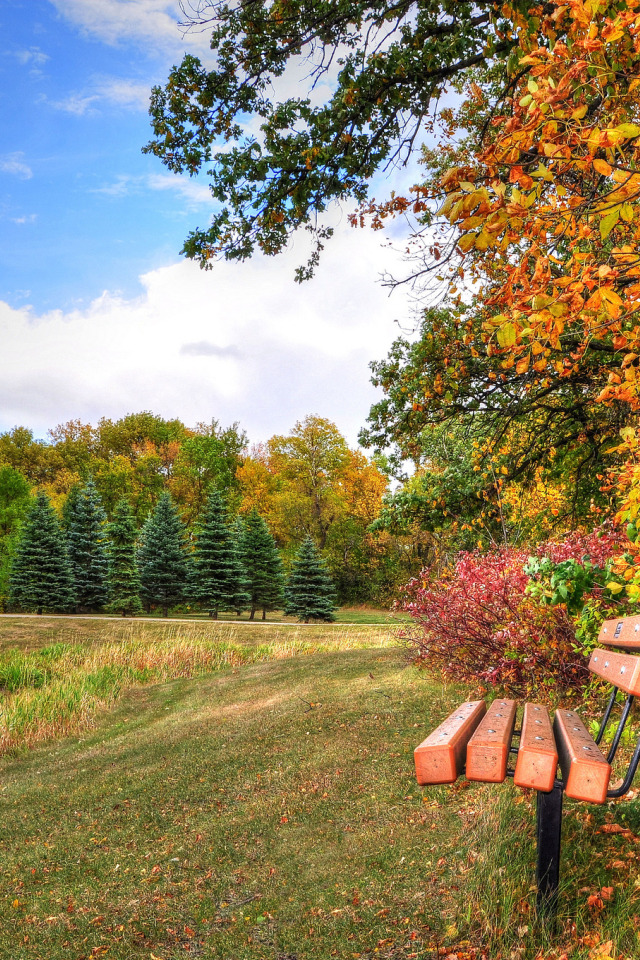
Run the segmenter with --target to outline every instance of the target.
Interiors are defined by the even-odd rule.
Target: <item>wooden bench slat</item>
[[[592,653],[589,663],[589,670],[625,692],[634,695],[640,695],[640,657],[622,653],[613,650],[595,649]]]
[[[590,734],[578,714],[571,710],[557,709],[554,719],[554,729],[566,795],[579,800],[601,804],[605,801],[611,773],[611,767]]]
[[[473,734],[467,745],[466,776],[469,780],[489,782],[503,782],[506,777],[510,746],[515,722],[517,703],[512,700],[495,700]]]
[[[558,761],[558,755],[548,710],[540,704],[525,703],[520,742],[513,782],[518,786],[531,788],[548,793],[553,787]]]
[[[635,651],[640,650],[640,616],[605,621],[602,625],[599,636],[599,643],[624,650]]]
[[[414,751],[416,777],[419,785],[452,783],[463,772],[467,743],[485,714],[486,706],[484,700],[463,703],[432,732]]]

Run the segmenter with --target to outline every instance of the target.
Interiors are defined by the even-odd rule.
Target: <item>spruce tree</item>
[[[250,619],[254,619],[256,610],[262,607],[262,619],[266,619],[266,611],[276,609],[282,605],[284,594],[284,573],[282,560],[274,539],[265,521],[254,508],[245,519],[241,541],[241,554],[248,582],[248,588],[250,599]]]
[[[109,600],[107,609],[111,612],[120,613],[124,616],[132,616],[143,611],[140,598],[141,584],[136,558],[135,550],[137,531],[132,510],[126,498],[122,498],[115,506],[112,520],[108,527],[108,533],[110,542],[109,555]]]
[[[108,599],[108,560],[106,534],[106,515],[93,480],[90,478],[82,488],[76,488],[69,493],[63,514],[67,530],[67,540],[68,552],[75,583],[77,607],[84,612],[93,612],[103,608]]]
[[[137,558],[141,585],[141,597],[149,605],[159,605],[162,609],[163,616],[167,618],[169,607],[181,601],[185,594],[188,575],[188,563],[184,547],[184,527],[169,493],[163,493],[159,499],[155,509],[148,519],[144,526]]]
[[[248,607],[249,599],[246,587],[246,578],[234,534],[227,521],[225,505],[218,491],[214,490],[208,497],[196,534],[193,561],[193,597],[207,609],[210,616],[217,620],[219,610],[234,610],[238,612]]]
[[[27,611],[35,611],[39,614],[45,612],[66,612],[74,606],[75,596],[73,577],[64,535],[54,510],[46,494],[40,490],[23,524],[19,542],[12,561],[9,582],[11,604]]]
[[[321,558],[311,537],[308,536],[301,546],[294,560],[290,576],[285,591],[285,614],[293,616],[306,623],[312,620],[330,622],[335,619],[335,590]]]

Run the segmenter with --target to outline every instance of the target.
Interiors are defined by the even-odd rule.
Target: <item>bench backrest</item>
[[[634,616],[605,621],[601,628],[598,640],[603,645],[631,651],[640,651],[640,616]]]

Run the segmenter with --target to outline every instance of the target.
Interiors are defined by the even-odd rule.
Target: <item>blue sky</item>
[[[207,56],[206,34],[182,34],[177,0],[4,0],[0,6],[0,122],[0,216],[3,237],[0,262],[0,431],[24,424],[41,436],[57,423],[76,418],[91,422],[144,408],[191,423],[217,418],[224,424],[238,419],[255,442],[289,429],[310,412],[331,418],[353,443],[375,394],[369,383],[368,360],[383,356],[409,310],[400,295],[390,299],[375,279],[394,262],[377,235],[352,232],[343,213],[335,212],[337,236],[313,281],[300,287],[293,283],[293,269],[305,256],[299,239],[281,258],[220,265],[205,274],[178,254],[188,230],[206,223],[211,208],[206,183],[171,176],[156,158],[140,153],[150,136],[147,108],[150,86],[161,82],[185,51]]]

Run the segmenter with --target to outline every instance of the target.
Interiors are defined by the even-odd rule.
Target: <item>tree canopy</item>
[[[308,266],[299,270],[298,279],[308,276],[330,231],[318,219],[332,200],[366,200],[372,176],[387,165],[404,162],[420,145],[447,81],[475,67],[506,60],[515,46],[514,11],[529,9],[523,1],[508,5],[480,0],[471,4],[456,0],[255,0],[239,3],[204,0],[191,5],[190,23],[211,31],[212,69],[190,54],[171,72],[166,85],[153,90],[150,110],[154,139],[145,147],[173,171],[193,175],[204,171],[210,176],[212,197],[218,202],[210,227],[191,232],[182,251],[205,266],[220,253],[228,259],[244,259],[258,249],[270,255],[282,250],[292,232],[303,225],[315,234],[316,248]]]

